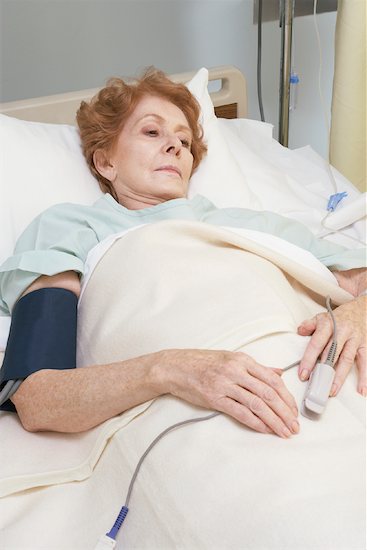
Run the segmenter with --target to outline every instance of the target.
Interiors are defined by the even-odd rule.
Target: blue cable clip
[[[119,530],[121,527],[126,517],[129,510],[129,508],[128,507],[124,505],[121,509],[117,518],[113,526],[109,532],[105,535],[111,539],[115,540]]]
[[[330,196],[329,199],[327,207],[327,210],[333,212],[336,208],[340,201],[347,196],[348,196],[348,193],[346,192],[339,192],[341,193],[337,193]]]

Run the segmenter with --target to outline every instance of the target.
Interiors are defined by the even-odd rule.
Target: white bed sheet
[[[84,434],[31,434],[23,430],[17,416],[12,413],[3,413],[3,436],[10,438],[4,440],[5,450],[0,456],[0,496],[46,484],[63,483],[67,481],[84,479],[90,476],[109,438],[118,430],[146,408],[143,404],[141,407],[135,407],[131,415],[129,411],[120,417],[115,418]],[[223,230],[228,233],[228,237],[245,245],[248,250],[266,257],[279,267],[305,283],[312,291],[320,291],[331,296],[335,304],[350,300],[350,295],[338,286],[336,279],[328,269],[307,251],[280,238],[260,232],[228,227],[209,226],[207,230],[220,235]],[[105,256],[114,244],[142,230],[149,231],[149,226],[144,224],[130,230],[112,235],[94,247],[88,256],[86,274],[82,281],[82,290],[79,302],[79,309],[84,307],[84,295],[93,274]],[[173,222],[161,222],[156,229],[163,225],[169,229]],[[184,225],[206,228],[206,224],[197,223]],[[78,358],[78,365],[83,366],[90,363]],[[12,460],[14,446],[18,451],[17,456]],[[295,358],[290,350],[291,363]],[[63,464],[62,459],[63,453],[65,457]]]
[[[336,399],[331,400],[323,417],[316,423],[300,416],[301,433],[289,441],[253,432],[224,416],[176,431],[163,440],[150,455],[139,476],[130,505],[131,510],[119,538],[118,548],[161,550],[261,550],[362,550],[364,541],[364,422],[365,400],[355,392],[355,372],[349,379]],[[174,422],[208,414],[208,412],[169,396],[164,396],[132,417],[110,440],[99,459],[89,466],[89,470],[74,468],[74,482],[69,482],[60,468],[60,455],[65,452],[74,458],[63,434],[36,434],[33,448],[17,449],[20,456],[27,456],[25,463],[29,466],[33,452],[33,470],[25,486],[26,476],[13,475],[13,490],[23,488],[0,501],[0,513],[5,549],[28,548],[62,550],[93,549],[100,535],[109,529],[124,499],[129,481],[138,459],[156,435]],[[141,245],[144,250],[144,262],[150,266],[158,285],[151,311],[156,318],[154,327],[149,321],[150,335],[144,330],[146,346],[157,345],[157,337],[167,341],[166,331],[155,332],[156,327],[166,323],[167,306],[173,311],[179,337],[184,343],[187,320],[181,315],[187,306],[181,299],[180,317],[175,302],[176,283],[165,268],[182,260],[179,243],[185,244],[186,257],[194,255],[200,262],[187,284],[192,289],[192,278],[197,282],[191,300],[204,289],[211,296],[207,273],[212,273],[211,285],[219,272],[229,281],[228,274],[239,261],[237,246],[244,246],[246,259],[250,243],[248,236],[238,235],[229,230],[198,223],[162,222],[127,234],[104,252],[87,286],[88,295],[81,300],[82,318],[94,324],[114,310],[114,319],[126,326],[124,315],[130,320],[130,304],[138,317],[146,295],[137,289],[126,297],[126,279],[132,276],[118,269],[118,258],[130,256],[129,269],[141,270]],[[257,283],[248,268],[263,265],[257,258],[247,258],[250,262],[226,290],[222,286],[214,306],[227,308],[230,296],[247,304],[241,311],[251,324],[263,298],[261,307],[268,311],[267,337],[258,332],[241,348],[262,363],[282,368],[300,356],[308,340],[295,334],[295,325],[305,314],[323,309],[316,303],[306,301],[302,288],[268,284],[266,292],[246,298],[243,288]],[[110,353],[113,347],[124,346],[119,324],[111,323],[119,338],[110,333],[108,344],[99,330],[97,337],[105,343],[103,351],[90,332],[94,346],[88,345],[88,353]],[[342,292],[329,278],[316,271],[308,273],[301,265],[292,267],[304,282],[315,280],[328,292]],[[284,374],[286,384],[300,406],[305,387],[294,370]],[[58,468],[49,472],[48,481],[41,470],[44,460],[41,444],[42,437],[48,440],[49,452]],[[197,315],[188,328],[190,341],[195,337],[195,344],[208,337],[196,329]],[[218,257],[214,249],[204,255],[201,247],[204,239],[221,249],[216,270],[211,261]],[[293,248],[279,254],[279,261],[294,264]],[[158,254],[161,262],[150,261],[167,246],[175,250],[177,256]],[[76,443],[90,446],[91,436],[74,438]],[[222,326],[224,315],[217,315],[212,325]],[[278,280],[279,273],[268,266],[270,276]],[[146,246],[150,234],[156,247]],[[97,293],[102,278],[105,285],[102,293]],[[162,257],[167,277],[162,280]],[[221,239],[235,247],[221,247]],[[226,341],[234,339],[225,329]],[[260,253],[264,244],[254,243]],[[244,329],[241,340],[250,338]],[[116,419],[105,423],[112,428]],[[131,338],[126,339],[131,353]],[[201,273],[202,287],[196,273]],[[127,330],[133,331],[134,320]],[[272,334],[275,328],[284,332]],[[270,241],[269,254],[274,251]]]

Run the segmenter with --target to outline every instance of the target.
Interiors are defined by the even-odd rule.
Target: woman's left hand
[[[339,391],[352,367],[355,361],[358,369],[358,392],[365,396],[367,395],[366,335],[366,313],[367,299],[364,295],[338,307],[333,311],[337,328],[337,347],[334,364],[336,372],[330,396],[335,396]],[[325,361],[332,342],[333,324],[329,313],[319,313],[311,319],[304,321],[298,328],[298,334],[305,336],[312,336],[300,364],[299,371],[301,380],[307,380],[316,363],[321,355],[321,361]]]

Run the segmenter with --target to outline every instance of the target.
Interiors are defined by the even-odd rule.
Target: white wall
[[[8,101],[74,90],[101,86],[108,77],[118,75],[134,76],[146,66],[155,65],[169,73],[225,64],[237,65],[247,77],[249,98],[249,117],[259,119],[256,84],[257,26],[253,24],[253,0],[0,0],[0,70],[0,101]],[[317,78],[318,70],[317,44],[311,16],[295,18],[294,39],[296,51],[296,67],[301,78],[297,109],[291,116],[290,131],[290,147],[297,147],[310,143],[321,155],[326,153],[326,134],[319,104]],[[278,22],[268,22],[263,24],[263,100],[266,119],[277,126],[278,104],[280,33]],[[329,105],[332,86],[335,12],[318,16],[324,50],[324,93]]]

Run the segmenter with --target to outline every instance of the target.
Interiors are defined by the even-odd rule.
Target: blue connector
[[[129,510],[128,507],[124,506],[121,509],[119,514],[112,528],[106,535],[108,537],[113,538],[111,539],[116,539],[117,534],[123,522],[124,521]]]
[[[339,192],[341,193],[337,193],[330,196],[329,199],[327,207],[327,210],[333,212],[336,208],[340,201],[347,196],[348,196],[348,193],[346,192]]]
[[[127,506],[123,506],[120,511],[118,516],[111,530],[106,534],[101,536],[97,544],[93,550],[114,550],[116,546],[116,537],[121,526],[126,517],[129,510]]]

